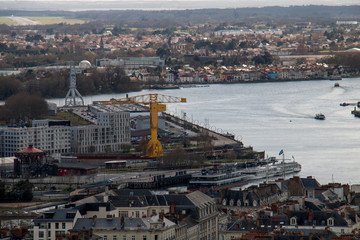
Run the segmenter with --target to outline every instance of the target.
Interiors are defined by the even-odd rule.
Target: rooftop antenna
[[[70,88],[65,98],[65,106],[82,106],[84,105],[84,101],[83,98],[79,92],[76,88],[76,71],[74,63],[74,61],[71,61],[70,64]]]

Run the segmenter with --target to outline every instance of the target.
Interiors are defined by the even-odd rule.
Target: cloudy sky
[[[360,5],[360,0],[320,0],[316,1],[312,0],[300,0],[296,1],[274,0],[270,1],[266,0],[255,0],[251,1],[247,0],[221,0],[223,1],[215,0],[134,0],[132,1],[126,0],[49,0],[0,0],[0,9],[43,10],[78,10],[99,9],[103,10],[110,9],[184,9],[211,8],[231,8],[252,7],[275,6],[307,5]]]

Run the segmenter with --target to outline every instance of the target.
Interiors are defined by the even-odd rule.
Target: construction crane
[[[158,121],[158,113],[161,112],[166,111],[166,105],[163,103],[181,103],[186,102],[186,98],[175,97],[159,94],[146,94],[142,95],[117,99],[112,99],[109,101],[103,101],[102,103],[103,105],[126,104],[141,104],[150,105],[150,120],[151,138],[147,146],[146,151],[146,157],[159,157],[163,156],[163,150],[161,145],[157,137]]]

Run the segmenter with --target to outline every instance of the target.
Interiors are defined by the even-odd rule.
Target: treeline
[[[359,72],[360,70],[360,56],[359,54],[355,54],[351,55],[345,54],[347,55],[337,55],[331,58],[324,59],[327,64],[334,64],[348,67],[352,71]]]
[[[59,98],[64,97],[69,89],[69,71],[62,71],[51,73],[46,73],[39,77],[37,72],[30,70],[25,74],[17,77],[11,76],[0,76],[0,100],[4,100],[13,95],[22,92],[34,95],[38,95],[44,98]],[[124,72],[122,68],[116,67],[118,68],[110,68],[102,72],[94,70],[87,74],[77,74],[77,88],[82,95],[87,95],[111,93],[120,93],[140,90],[140,84],[135,82],[131,82],[129,77]]]
[[[312,21],[319,19],[339,19],[343,18],[350,19],[354,19],[358,18],[360,10],[360,5],[348,6],[332,6],[310,5],[308,6],[273,7],[251,8],[205,9],[187,10],[166,10],[156,11],[134,10],[91,11],[79,11],[75,12],[65,11],[34,11],[0,10],[0,16],[8,16],[12,15],[19,16],[62,16],[68,18],[82,19],[86,21],[99,21],[108,24],[116,24],[127,25],[133,27],[161,27],[178,26],[184,24],[217,23],[222,22],[234,23],[243,20],[265,19],[274,20],[293,19],[297,21],[306,19]]]
[[[33,189],[33,184],[26,179],[27,180],[21,180],[19,181],[11,188],[4,183],[6,182],[0,181],[0,201],[31,201],[33,198],[33,194],[32,187]]]
[[[28,126],[30,124],[30,120],[38,118],[48,113],[48,105],[46,101],[41,97],[36,95],[31,95],[23,92],[14,95],[10,97],[5,101],[5,105],[0,107],[0,122],[8,124]]]

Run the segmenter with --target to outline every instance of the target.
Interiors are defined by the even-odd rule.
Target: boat
[[[211,189],[216,191],[227,188],[236,187],[242,186],[248,184],[246,178],[243,174],[243,169],[240,170],[235,167],[214,167],[208,170],[204,169],[199,173],[193,174],[192,178],[189,183],[188,190],[206,190]]]
[[[329,78],[329,80],[342,80],[342,76],[340,75],[330,75]]]
[[[325,115],[321,113],[315,115],[315,119],[320,120],[325,120]]]
[[[335,87],[340,87],[339,83],[335,83],[334,86]]]
[[[350,104],[345,102],[344,103],[340,103],[340,106],[349,106]]]
[[[217,166],[209,169],[204,169],[200,172],[193,175],[190,181],[188,186],[188,190],[205,190],[205,191],[210,189],[215,191],[228,188],[239,187],[247,184],[253,182],[255,182],[261,179],[266,179],[272,177],[280,176],[285,177],[285,175],[296,173],[301,171],[301,165],[294,161],[290,162],[286,162],[283,159],[281,163],[274,162],[270,162],[264,166],[265,165],[241,169],[237,168],[237,166],[233,166],[221,167]]]

